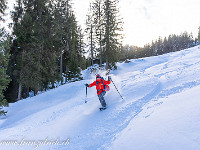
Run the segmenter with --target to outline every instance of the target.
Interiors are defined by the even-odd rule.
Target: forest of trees
[[[82,29],[77,22],[73,7],[73,0],[16,0],[14,9],[11,13],[12,23],[8,25],[12,33],[9,35],[2,26],[0,37],[1,35],[0,47],[1,48],[0,55],[0,104],[1,108],[8,105],[8,103],[17,101],[30,96],[30,92],[36,95],[40,92],[54,87],[54,83],[59,82],[63,84],[66,82],[81,79],[80,70],[86,68],[92,64],[93,59],[85,57],[87,46],[90,47],[90,52],[95,53],[94,59],[101,56],[101,61],[107,61],[107,68],[115,66],[115,62],[119,60],[118,54],[121,47],[121,40],[120,42],[122,27],[122,21],[117,18],[119,11],[117,7],[118,0],[95,0],[91,4],[90,10],[92,15],[88,17],[86,25],[90,27],[84,31]],[[5,0],[0,0],[0,21],[3,22],[7,5]],[[88,43],[84,40],[86,36],[89,38]],[[1,113],[7,113],[2,111],[1,111]]]
[[[100,67],[105,61],[106,65],[106,69],[117,69],[115,63],[122,60],[160,55],[166,53],[176,51],[196,45],[198,40],[193,40],[192,35],[185,32],[180,35],[171,35],[167,38],[162,39],[160,38],[150,44],[145,45],[143,48],[135,46],[122,46],[123,34],[123,19],[119,16],[118,0],[94,0],[91,2],[89,11],[86,17],[86,28],[84,31],[78,24],[73,7],[73,0],[16,0],[14,9],[11,13],[12,22],[9,26],[11,33],[7,31],[0,24],[0,115],[6,113],[1,108],[8,105],[8,103],[17,101],[30,96],[30,92],[36,95],[40,92],[54,87],[54,83],[59,82],[63,84],[66,82],[81,79],[80,71],[93,64],[93,59],[100,59]],[[7,7],[6,0],[0,0],[0,23],[3,25],[5,13]],[[198,41],[200,41],[200,27],[199,29]],[[86,58],[88,52],[90,57]]]
[[[13,22],[10,26],[13,30],[11,38],[10,57],[7,72],[11,79],[12,79],[5,93],[5,97],[10,102],[24,98],[29,96],[29,92],[33,91],[35,96],[40,91],[46,90],[52,86],[53,89],[55,81],[61,81],[63,75],[67,76],[67,74],[70,70],[70,77],[73,75],[79,76],[80,72],[80,67],[85,70],[86,66],[86,59],[84,55],[83,42],[83,38],[81,29],[78,25],[72,8],[71,0],[60,0],[56,3],[52,0],[17,0],[12,15]]]
[[[198,40],[193,38],[192,34],[189,34],[186,32],[183,33],[179,35],[177,35],[173,34],[168,36],[163,39],[161,37],[157,38],[159,39],[151,42],[153,43],[149,43],[145,45],[143,46],[145,47],[141,47],[126,45],[124,46],[122,52],[123,50],[123,56],[122,54],[121,60],[132,59],[154,56],[161,55],[166,53],[178,51],[198,45]],[[200,37],[200,32],[199,35]]]

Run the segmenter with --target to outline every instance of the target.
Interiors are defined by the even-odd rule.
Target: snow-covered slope
[[[26,99],[10,105],[6,119],[0,119],[0,150],[17,150],[21,149],[26,150],[36,149],[47,150],[92,150],[99,149],[154,150],[200,150],[200,66],[200,49],[196,47],[160,56],[159,56],[133,60],[129,63],[117,63],[118,70],[110,72],[112,79],[125,100],[123,101],[117,92],[113,84],[110,85],[111,90],[107,93],[105,98],[109,108],[104,111],[99,111],[100,104],[97,97],[95,88],[88,89],[88,96],[86,97],[84,84],[93,82],[96,77],[87,70],[83,71],[84,80],[64,85],[34,97]],[[104,72],[100,73],[106,78]],[[84,102],[87,98],[87,103]]]

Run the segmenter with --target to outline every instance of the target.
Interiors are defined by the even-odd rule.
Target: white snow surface
[[[89,70],[82,71],[84,80],[63,85],[55,89],[40,94],[40,95],[22,100],[12,104],[6,109],[8,112],[6,117],[0,119],[0,150],[35,150],[33,149],[45,150],[126,150],[200,150],[200,50],[197,46],[188,49],[159,56],[132,60],[130,63],[117,63],[118,69],[109,73],[113,81],[124,99],[123,101],[112,83],[110,86],[111,90],[105,94],[105,99],[109,108],[103,111],[99,111],[100,104],[97,96],[95,87],[89,88],[87,98],[84,83],[92,83],[95,79],[95,75],[89,73]],[[104,71],[98,71],[102,76],[107,79]]]

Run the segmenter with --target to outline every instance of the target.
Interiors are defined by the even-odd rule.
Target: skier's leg
[[[98,94],[99,100],[100,102],[103,107],[106,107],[106,103],[104,97],[102,96],[104,96],[106,92],[104,90],[99,96]]]

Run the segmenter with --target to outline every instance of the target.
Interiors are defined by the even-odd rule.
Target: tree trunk
[[[38,90],[36,89],[34,89],[34,96],[36,96],[38,92]]]
[[[34,91],[34,96],[36,96],[41,89],[39,82],[35,90]],[[54,85],[54,84],[53,83],[53,85]]]
[[[22,91],[22,87],[21,83],[19,83],[18,94],[18,100],[21,100],[22,99],[21,95]]]
[[[70,72],[69,71],[69,68],[66,64],[66,73]]]
[[[29,88],[27,88],[27,97],[29,97]]]
[[[102,53],[101,40],[101,30],[100,32],[100,66],[102,66]]]
[[[61,86],[63,84],[63,80],[62,76],[63,72],[63,62],[62,58],[63,60],[62,55],[62,48],[61,48],[60,61],[60,70],[61,82]]]
[[[60,74],[62,78],[63,69],[62,56],[62,47],[61,49],[61,53],[60,58],[61,56],[60,61]]]
[[[22,70],[21,70],[19,75],[20,75],[19,79],[20,79],[19,83],[18,92],[18,100],[21,100],[22,98],[21,94],[22,96],[22,86],[21,82],[22,78]],[[22,60],[23,58],[23,52],[22,54]]]
[[[106,58],[106,70],[110,69],[109,66],[108,58]]]
[[[100,66],[102,66],[102,53],[101,40],[102,32],[102,28],[101,15],[101,1],[99,1],[99,18],[100,32]]]
[[[93,65],[93,49],[92,36],[93,31],[92,30],[92,23],[91,25],[91,56],[92,62],[91,60],[92,63],[92,67]]]

